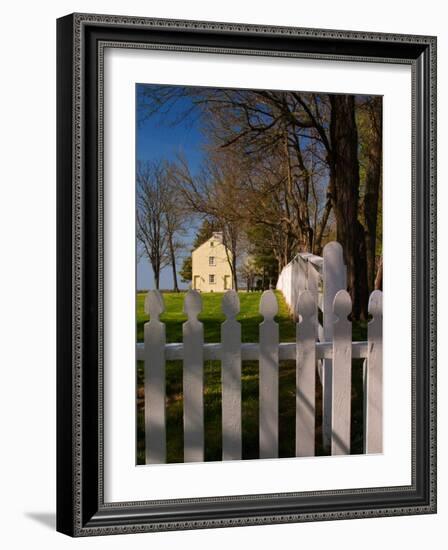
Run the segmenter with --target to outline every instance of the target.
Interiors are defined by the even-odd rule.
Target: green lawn
[[[204,390],[205,460],[221,460],[221,374],[219,361],[206,361],[204,365]],[[183,436],[182,361],[168,361],[166,367],[167,413],[167,462],[183,462]],[[258,361],[244,361],[242,367],[242,405],[243,459],[258,458]],[[279,389],[279,457],[294,456],[295,444],[295,361],[280,361]],[[262,319],[258,311],[261,292],[246,293],[242,292],[240,296],[240,314],[238,318],[242,326],[242,342],[258,342],[258,326]],[[167,342],[182,342],[182,323],[187,320],[183,312],[184,293],[164,293],[165,312],[160,318],[166,325]],[[199,317],[204,325],[204,337],[206,342],[220,342],[220,325],[225,319],[221,311],[222,293],[203,293],[203,310]],[[352,452],[362,452],[362,381],[360,368],[353,368]],[[137,362],[137,464],[144,464],[144,417],[143,362]],[[276,293],[279,304],[279,313],[276,319],[279,325],[281,343],[295,341],[295,325],[289,314],[287,306],[280,291]],[[144,312],[144,293],[137,293],[137,338],[140,343],[143,339],[143,325],[149,318]],[[318,454],[322,454],[320,425],[321,387],[318,380],[316,391],[316,448]],[[355,325],[352,333],[355,340],[365,339],[366,325]],[[359,360],[354,362],[354,367],[359,367]]]
[[[240,292],[239,296],[240,300],[240,314],[238,318],[242,326],[242,342],[258,342],[258,325],[263,320],[259,312],[259,304],[262,292]],[[204,337],[206,342],[220,342],[220,325],[225,319],[221,309],[221,304],[223,293],[202,293],[203,303],[203,309],[198,318],[204,323]],[[165,312],[160,318],[166,325],[167,342],[182,342],[182,323],[188,319],[183,313],[183,307],[184,293],[163,293],[165,304]],[[279,304],[279,314],[276,319],[279,323],[281,341],[287,342],[295,340],[295,326],[289,315],[287,306],[280,291],[276,291]],[[144,312],[144,293],[139,293],[137,297],[137,338],[139,342],[143,341],[143,325],[150,318]]]

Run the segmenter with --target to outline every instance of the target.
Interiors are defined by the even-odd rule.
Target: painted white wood
[[[337,241],[331,241],[323,248],[323,341],[332,341],[333,337],[333,330],[335,319],[333,311],[333,305],[335,297],[338,291],[347,289],[346,274],[346,267],[344,263],[342,246]],[[323,389],[322,416],[323,420],[322,432],[324,449],[328,450],[331,443],[331,432],[332,420],[331,416],[333,408],[332,401],[333,392],[332,385],[332,374],[333,372],[331,359],[327,359],[323,362],[322,369],[322,376],[321,378]]]
[[[313,265],[313,266],[322,276],[323,264],[323,257],[311,254],[310,254],[308,258],[308,262]]]
[[[324,316],[324,327],[325,337],[329,342],[333,333],[333,329],[335,318],[333,311],[333,307],[334,299],[338,291],[342,290],[346,290],[347,285],[346,278],[346,267],[344,263],[342,246],[337,241],[331,241],[323,248],[323,276],[324,298],[323,308]]]
[[[321,276],[320,274],[312,263],[308,261],[307,272],[307,289],[311,292],[316,303],[318,303],[319,289],[320,284]]]
[[[325,341],[324,337],[323,328],[319,323],[318,326],[318,333],[317,331],[319,341],[323,342]]]
[[[297,322],[297,304],[299,296],[307,289],[308,285],[307,279],[308,275],[308,267],[306,258],[303,257],[303,255],[298,255],[296,258],[296,284],[294,287],[292,295],[292,305],[294,316],[294,318]]]
[[[274,291],[268,290],[263,293],[260,303],[260,312],[264,319],[259,328],[259,419],[260,427],[259,438],[260,449],[259,454],[260,458],[278,458],[278,432],[279,362],[278,350],[279,338],[279,328],[274,318],[278,311],[278,305]]]
[[[333,312],[336,318],[333,329],[333,378],[332,383],[333,387],[332,412],[331,455],[350,454],[350,443],[351,401],[351,392],[352,330],[351,323],[347,318],[351,311],[351,298],[347,291],[341,290],[335,295]]]
[[[305,287],[313,292],[317,289],[319,307],[323,313],[323,325],[318,327],[318,337],[321,342],[331,342],[334,320],[332,308],[336,292],[342,289],[346,289],[346,268],[344,264],[342,248],[338,242],[330,242],[324,247],[323,258],[309,253],[299,253],[281,272],[277,286],[283,293],[290,310],[295,314],[294,310],[297,297],[303,286],[303,266],[305,266]],[[324,448],[329,452],[331,437],[332,385],[332,366],[331,359],[327,359],[319,364],[319,374],[323,387],[323,440]]]
[[[318,294],[318,307],[322,312],[323,310],[323,292],[320,290]]]
[[[238,293],[234,290],[230,290],[225,293],[222,302],[222,309],[227,320],[221,324],[222,357],[221,362],[222,384],[222,460],[239,460],[242,456],[242,435],[241,412],[241,324],[235,319],[240,310]]]
[[[184,462],[200,462],[204,460],[204,410],[203,387],[203,324],[196,318],[202,310],[202,298],[196,290],[188,290],[184,300],[184,312],[189,319],[183,324],[183,341],[184,345],[183,354],[183,390],[184,412]]]
[[[382,291],[376,290],[370,296],[368,310],[373,319],[368,323],[368,351],[365,390],[365,396],[364,400],[366,405],[365,416],[365,453],[383,453],[383,443],[382,439],[383,429],[382,399],[383,387],[382,344]]]
[[[291,274],[289,282],[289,304],[288,304],[291,315],[295,315],[294,306],[294,302],[296,292],[297,294],[299,283],[299,277],[298,272],[297,259],[295,258],[291,261],[290,270]]]
[[[307,267],[307,288],[312,294],[315,302],[318,306],[322,303],[323,295],[320,289],[322,276],[319,269],[322,269],[323,263],[316,264],[311,261],[314,259],[315,263],[317,258],[323,262],[323,259],[310,254],[307,259],[308,260]],[[323,326],[318,321],[316,317],[317,337],[319,341],[324,341],[324,335]],[[317,365],[318,369],[318,376],[322,384],[323,372],[323,361],[319,360]]]
[[[301,253],[301,257],[306,257],[308,270],[307,273],[307,287],[313,294],[316,298],[318,309],[323,313],[323,303],[324,299],[323,288],[323,268],[324,258],[310,253]],[[320,358],[317,362],[317,370],[320,382],[324,385],[324,381],[323,366],[324,362]],[[317,339],[321,342],[325,342],[325,339],[323,325],[317,320]],[[318,354],[320,350],[316,349],[316,353]],[[330,437],[328,433],[328,442]]]
[[[323,258],[307,252],[303,252],[298,254],[282,269],[277,282],[276,288],[282,291],[286,302],[292,314],[295,315],[295,310],[299,293],[304,290],[308,289],[312,290],[313,281],[310,286],[309,279],[316,276],[318,280],[322,280],[323,264]],[[310,268],[312,268],[313,272],[310,277]]]
[[[300,457],[307,456],[314,456],[315,452],[315,398],[316,382],[315,378],[316,366],[316,342],[317,308],[315,297],[311,291],[306,290],[298,297],[297,312],[300,320],[296,328],[297,353],[296,360],[296,456]]]
[[[222,347],[221,343],[206,343],[203,347],[203,356],[204,360],[222,360]],[[165,356],[167,361],[172,360],[182,360],[184,356],[184,347],[182,343],[170,343],[165,345]],[[242,360],[259,360],[259,343],[241,343],[241,352]],[[278,351],[280,360],[296,360],[296,343],[279,343]],[[333,347],[332,342],[316,342],[316,359],[332,359]],[[352,359],[363,359],[367,357],[367,342],[352,342]],[[144,360],[144,344],[140,343],[136,345],[137,353],[137,360]]]
[[[166,462],[166,412],[165,399],[166,395],[165,378],[165,324],[159,320],[159,316],[163,313],[165,308],[162,295],[158,291],[154,290],[148,292],[145,298],[145,313],[149,314],[151,320],[144,325],[144,385],[145,407],[145,460],[146,464]]]

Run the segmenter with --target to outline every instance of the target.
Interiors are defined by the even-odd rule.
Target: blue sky
[[[179,151],[185,156],[193,173],[199,169],[203,159],[203,146],[205,141],[200,129],[199,121],[197,116],[190,116],[181,122],[174,124],[179,116],[191,106],[190,98],[183,98],[176,103],[167,115],[156,114],[144,120],[139,109],[139,91],[150,84],[138,84],[136,92],[136,157],[137,161],[168,159],[166,160],[174,160]],[[154,288],[154,283],[152,270],[147,258],[142,258],[137,265],[137,289],[149,289]],[[160,285],[160,289],[171,289],[173,284],[171,266],[162,269]],[[188,247],[193,241],[196,229],[192,226],[184,240]],[[181,282],[179,276],[179,284],[183,289],[187,286]],[[181,266],[182,259],[179,260],[178,271]]]

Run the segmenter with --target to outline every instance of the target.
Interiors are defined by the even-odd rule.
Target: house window
[[[215,258],[214,256],[210,256],[209,259],[209,266],[213,266],[217,265],[215,263]]]
[[[210,246],[213,247],[214,245],[214,241],[210,241]]]
[[[215,275],[213,274],[209,274],[209,284],[215,284]]]

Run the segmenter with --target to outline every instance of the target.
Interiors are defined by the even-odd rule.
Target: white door
[[[198,290],[200,290],[200,277],[201,276],[198,275],[194,276],[193,287],[193,289]]]

